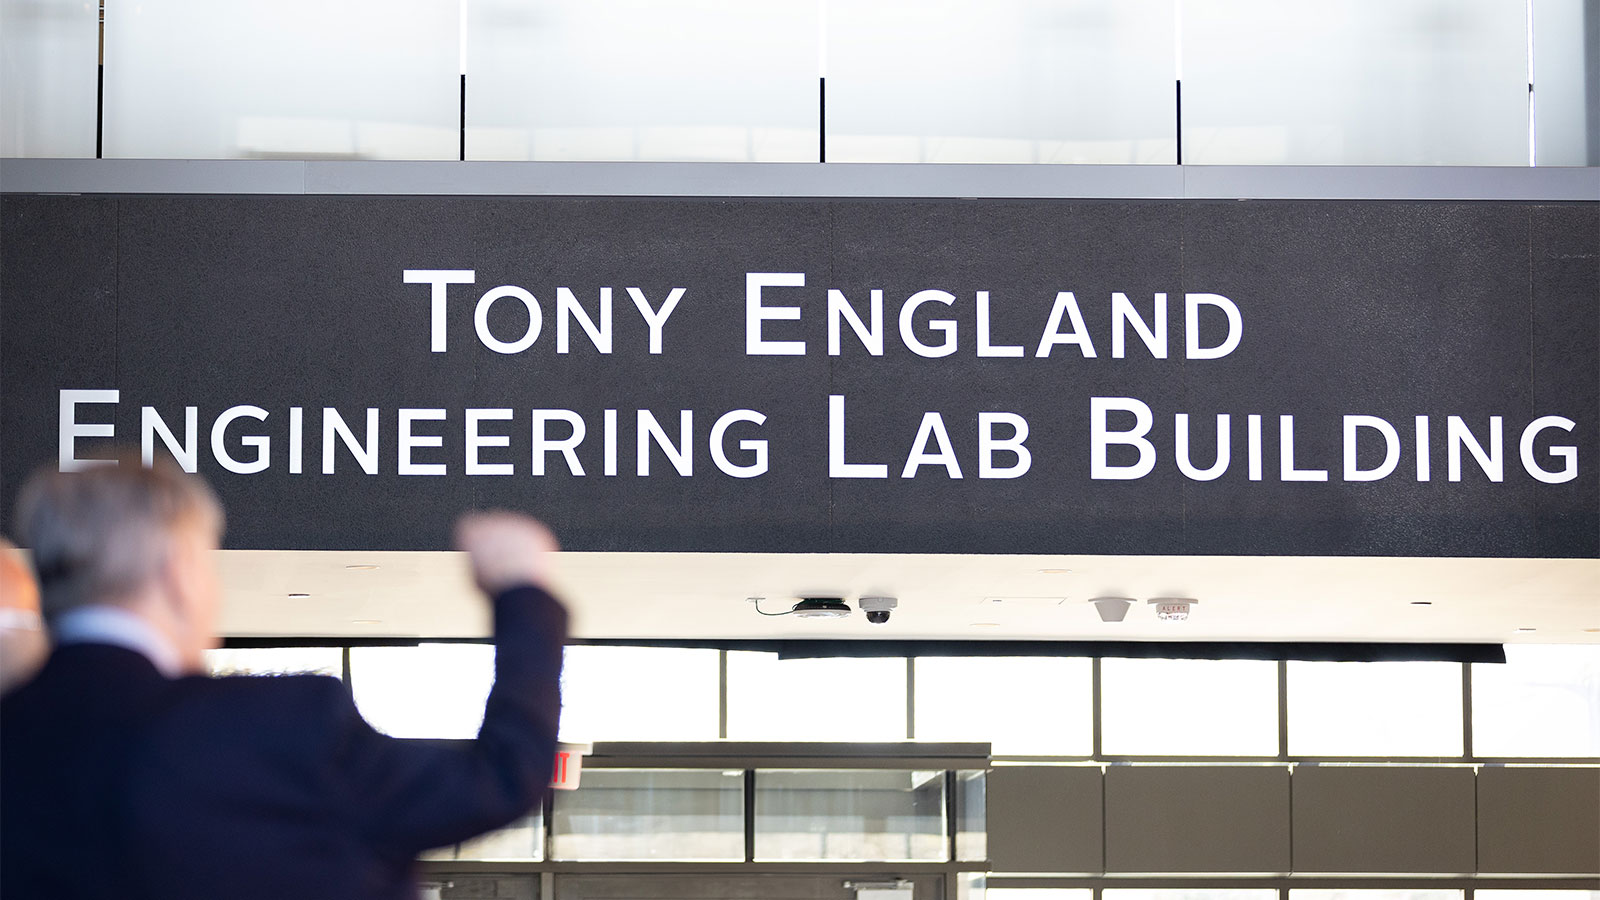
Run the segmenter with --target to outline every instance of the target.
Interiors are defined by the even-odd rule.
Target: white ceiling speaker
[[[1120,622],[1124,620],[1128,610],[1134,602],[1132,598],[1116,597],[1099,597],[1087,601],[1094,605],[1101,620],[1107,622]]]
[[[804,598],[797,602],[791,610],[791,614],[803,618],[842,618],[850,615],[852,610],[841,598]]]
[[[803,598],[796,602],[791,609],[783,612],[768,612],[760,608],[761,597],[748,597],[748,602],[754,603],[757,613],[766,616],[781,616],[792,615],[804,618],[841,618],[849,616],[852,612],[851,607],[844,602],[842,598],[832,597],[815,597]]]

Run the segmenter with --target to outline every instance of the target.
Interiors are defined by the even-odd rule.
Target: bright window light
[[[493,681],[494,647],[480,644],[424,644],[414,647],[351,647],[351,684],[356,705],[364,718],[377,730],[398,738],[473,739],[482,723],[484,704]]]
[[[775,653],[730,652],[728,658],[728,738],[738,740],[761,741],[842,741],[877,742],[906,740],[906,683],[904,658],[832,658],[780,660]]]
[[[1188,660],[1107,658],[1102,661],[1102,751],[1109,755],[1273,756],[1277,753],[1277,691],[1275,662],[1252,660]]]
[[[1086,658],[1050,658],[928,657],[915,660],[915,736],[918,741],[989,742],[995,755],[1039,755],[1088,756],[1092,751],[1091,661]]]
[[[606,646],[573,646],[566,649],[562,680],[561,739],[571,742],[618,741],[712,741],[719,737],[719,655],[717,650]]]
[[[1434,662],[1288,662],[1288,699],[1289,753],[1294,756],[1409,756],[1432,757],[1459,756],[1463,751],[1462,705],[1462,671],[1460,663]]]
[[[1474,755],[1488,757],[1600,757],[1600,645],[1531,645],[1513,644],[1505,646],[1506,664],[1472,664],[1474,744]]]

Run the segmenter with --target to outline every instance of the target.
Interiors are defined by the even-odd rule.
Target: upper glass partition
[[[1600,8],[1572,0],[1531,0],[1534,101],[1534,141],[1537,166],[1600,166]]]
[[[784,0],[731,4],[708,0],[635,0],[597,5],[571,0],[364,0],[207,3],[191,0],[108,4],[102,30],[96,3],[73,0],[0,0],[0,155],[93,157],[100,136],[105,157],[476,160],[857,162],[1403,165],[1600,165],[1600,88],[1595,85],[1596,27],[1578,0],[1334,0],[1313,5],[1254,0],[872,0]],[[104,104],[96,95],[103,32]]]
[[[910,0],[860,0],[829,4],[826,48],[828,161],[849,162],[1176,163],[1175,8],[1173,0],[947,0],[932,4]]]
[[[457,159],[459,150],[459,5],[426,0],[243,0],[221,4],[199,0],[141,0],[137,3],[107,3],[105,38],[104,155],[108,158],[224,158]]]
[[[1527,14],[1524,3],[1501,0],[1327,0],[1313,4],[1285,3],[1280,0],[1182,0],[1183,163],[1192,164],[1407,165],[1529,165],[1529,112]]]
[[[94,157],[96,150],[96,105],[99,44],[98,4],[77,0],[0,0],[0,157]]]
[[[718,0],[624,0],[600,4],[575,0],[471,0],[465,5],[466,155],[469,160],[612,160],[762,162],[816,161],[818,152],[819,103],[816,68],[820,9],[815,0],[764,0],[758,3],[729,3]]]

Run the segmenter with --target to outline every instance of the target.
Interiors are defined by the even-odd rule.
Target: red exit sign
[[[551,788],[558,790],[574,790],[578,789],[582,766],[582,758],[591,751],[590,745],[562,743],[558,745],[554,760]]]

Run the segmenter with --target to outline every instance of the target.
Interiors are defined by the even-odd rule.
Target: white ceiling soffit
[[[554,572],[560,593],[572,609],[575,638],[731,639],[878,638],[886,639],[1600,643],[1600,560],[863,554],[575,553],[559,554]],[[230,637],[482,637],[490,631],[486,607],[469,583],[461,556],[446,552],[221,551],[226,596],[221,630]],[[762,609],[781,612],[801,596],[841,596],[853,605],[863,595],[895,596],[900,602],[887,625],[870,625],[859,611],[840,621],[758,616],[748,598],[763,597]],[[1186,597],[1198,600],[1187,622],[1158,621],[1149,598]],[[1121,623],[1101,622],[1090,600],[1105,595],[1138,600]]]

